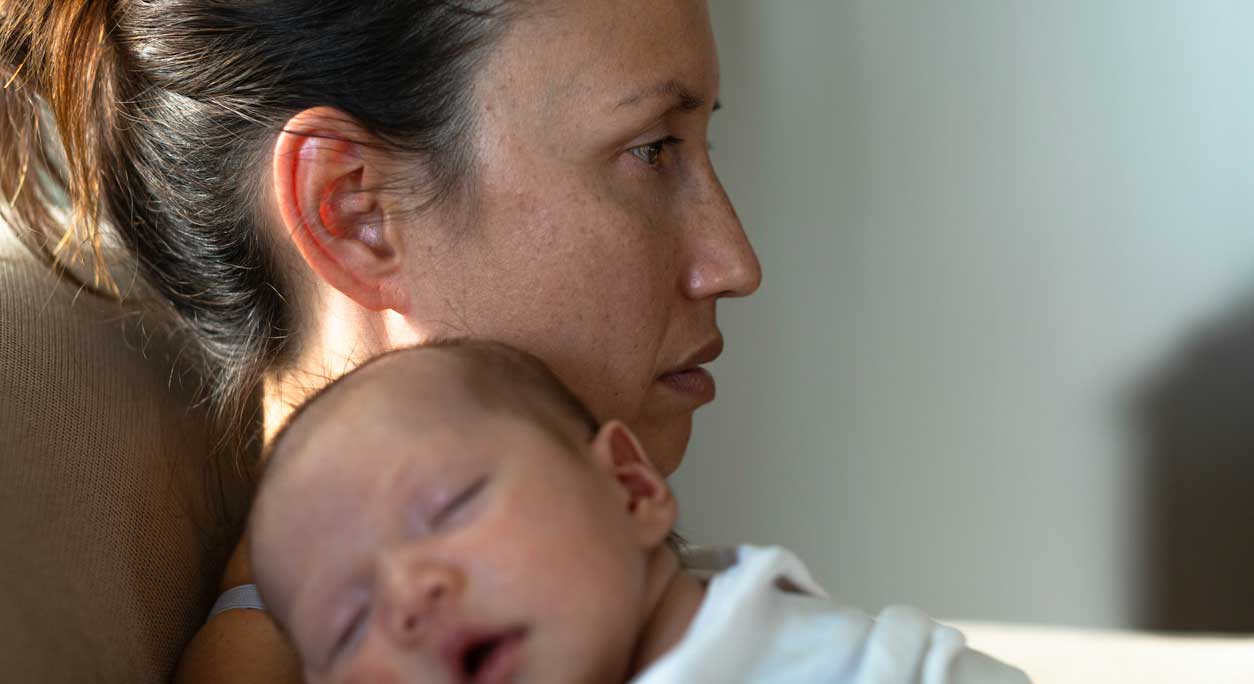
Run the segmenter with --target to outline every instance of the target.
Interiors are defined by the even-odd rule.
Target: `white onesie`
[[[833,604],[797,558],[784,549],[740,546],[735,564],[712,577],[701,607],[680,643],[630,683],[636,684],[1026,684],[1029,680],[1022,672],[966,647],[963,635],[955,629],[938,624],[916,609],[900,607],[887,608],[875,620],[861,611]]]

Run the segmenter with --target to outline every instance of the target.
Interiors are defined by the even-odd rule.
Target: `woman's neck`
[[[678,557],[669,547],[660,549],[654,558],[650,569],[652,584],[657,587],[651,609],[640,634],[630,668],[630,677],[635,677],[680,643],[697,613],[705,596],[705,587],[695,578],[683,570]]]
[[[317,324],[309,325],[296,361],[284,371],[266,379],[263,390],[264,430],[265,442],[269,443],[286,422],[294,410],[327,385],[371,358],[389,350],[420,343],[426,337],[400,315],[393,311],[376,312],[367,310],[336,292],[322,293],[320,300],[322,315]]]
[[[324,386],[326,382],[317,384],[296,381],[289,372],[281,378],[267,378],[264,385],[263,392],[264,444],[269,445],[294,411],[298,407],[314,393]]]

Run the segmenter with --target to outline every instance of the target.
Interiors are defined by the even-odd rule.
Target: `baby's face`
[[[472,684],[610,682],[624,679],[644,617],[647,557],[627,509],[628,496],[610,470],[569,449],[540,428],[513,417],[488,414],[462,425],[415,431],[397,416],[374,421],[369,429],[334,429],[276,471],[254,516],[254,566],[276,616],[288,627],[311,682],[403,682]]]

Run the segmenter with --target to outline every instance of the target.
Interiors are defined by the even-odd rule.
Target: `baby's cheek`
[[[606,508],[612,505],[604,492],[576,492],[571,489],[588,483],[562,479],[536,499],[528,497],[526,512],[516,509],[518,522],[529,521],[525,527],[514,528],[512,537],[498,537],[498,545],[510,554],[493,568],[495,604],[502,614],[525,620],[532,629],[539,657],[552,659],[560,671],[573,676],[568,681],[618,682],[634,647],[641,601],[640,554],[631,556],[620,532],[606,525]]]
[[[378,656],[364,655],[359,657],[343,676],[338,675],[331,681],[335,684],[399,684],[403,681],[412,680],[412,677],[404,679],[395,664],[388,662]],[[311,680],[311,684],[318,684]]]
[[[440,684],[445,678],[437,663],[426,657],[418,650],[408,652],[395,648],[376,632],[368,634],[356,653],[351,655],[351,660],[334,673],[330,682],[337,684],[408,684],[415,681],[424,684]],[[318,684],[311,679],[309,684]]]

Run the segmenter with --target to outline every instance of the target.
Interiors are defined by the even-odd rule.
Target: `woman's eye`
[[[630,153],[652,168],[659,168],[662,163],[663,156],[666,152],[668,147],[675,146],[684,141],[671,135],[661,140],[631,149]]]

